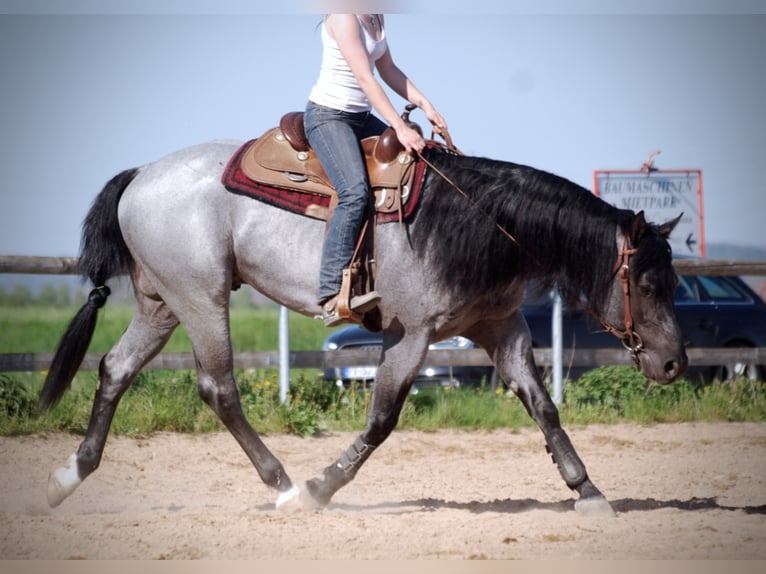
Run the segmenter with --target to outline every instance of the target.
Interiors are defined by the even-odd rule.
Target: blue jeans
[[[369,112],[351,113],[315,104],[309,100],[304,114],[304,127],[308,141],[315,152],[338,195],[338,203],[330,220],[323,247],[318,298],[320,304],[339,293],[342,281],[342,271],[349,265],[369,201],[369,186],[367,172],[359,140],[374,135],[379,135],[388,126]]]

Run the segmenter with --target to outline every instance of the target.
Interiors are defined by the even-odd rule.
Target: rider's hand
[[[407,152],[414,153],[412,152],[419,153],[425,148],[425,140],[418,132],[403,122],[395,128],[397,138]]]
[[[435,132],[441,134],[443,134],[447,127],[446,121],[444,119],[434,107],[429,102],[422,107],[423,111],[429,121],[432,125]]]

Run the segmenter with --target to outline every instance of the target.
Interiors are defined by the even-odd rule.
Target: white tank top
[[[342,54],[337,42],[332,38],[323,22],[321,29],[322,35],[323,53],[319,76],[309,95],[309,99],[316,104],[352,113],[371,111],[371,105]],[[376,40],[360,22],[363,38],[363,44],[368,57],[370,71],[374,71],[374,63],[385,53],[387,46],[385,30],[381,30],[382,34],[380,40]]]

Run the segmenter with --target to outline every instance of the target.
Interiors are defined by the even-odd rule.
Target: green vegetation
[[[700,421],[766,421],[766,383],[741,380],[702,386],[683,379],[669,386],[652,385],[632,367],[606,367],[593,370],[577,381],[565,383],[565,403],[559,408],[564,424],[584,424],[626,422],[650,423]],[[322,379],[315,370],[296,370],[291,373],[290,401],[280,405],[276,371],[268,368],[235,372],[244,411],[255,428],[262,433],[291,433],[306,436],[329,430],[359,430],[364,427],[371,394],[359,388],[342,389]],[[159,431],[204,432],[224,430],[221,424],[197,394],[194,371],[143,371],[122,399],[111,429],[116,434],[141,435]],[[493,393],[485,387],[427,390],[410,396],[400,418],[399,428],[430,430],[441,428],[490,429],[529,426],[534,424],[517,398],[503,389]],[[46,373],[0,373],[0,436],[63,431],[85,433],[97,381],[95,372],[80,372],[59,405],[41,417],[36,414],[36,400]],[[0,352],[52,352],[76,308],[38,305],[16,306],[0,305]],[[243,305],[232,308],[232,338],[235,350],[276,350],[278,313],[275,307],[259,308]],[[90,351],[104,352],[111,347],[128,324],[133,312],[129,306],[107,306],[101,315]],[[291,345],[294,350],[317,350],[328,333],[320,321],[291,314]],[[166,348],[171,351],[190,351],[187,334],[179,327]]]
[[[641,423],[688,422],[766,421],[766,382],[741,379],[704,385],[682,378],[669,385],[660,385],[649,381],[634,368],[626,366],[609,366],[592,370],[575,382],[568,382],[565,388],[565,403],[561,410],[563,420],[576,423],[635,421]]]
[[[77,307],[35,306],[0,306],[0,353],[38,353],[54,351],[62,334],[77,311]],[[232,344],[235,351],[275,350],[278,346],[278,312],[276,307],[254,308],[238,308],[231,308],[231,328]],[[101,311],[90,348],[91,352],[106,352],[112,347],[129,324],[134,312],[131,306],[115,306],[107,304]],[[292,348],[296,350],[317,350],[329,332],[320,321],[290,313],[290,336]],[[178,327],[163,350],[177,352],[188,352],[192,349],[184,328]]]

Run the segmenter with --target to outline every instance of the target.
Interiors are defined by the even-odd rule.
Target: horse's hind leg
[[[51,473],[48,485],[48,501],[51,507],[57,506],[77,488],[85,478],[99,466],[110,426],[119,401],[143,366],[148,362],[163,348],[179,321],[162,301],[153,300],[137,293],[138,309],[128,328],[115,346],[105,355],[100,364],[98,384],[86,434],[76,453],[71,455],[66,466]]]
[[[584,464],[576,452],[568,436],[561,426],[558,411],[542,381],[535,363],[527,324],[517,314],[517,321],[512,325],[504,324],[493,328],[485,326],[477,332],[475,339],[491,356],[501,378],[508,383],[544,434],[548,450],[557,466],[560,473],[569,488],[578,492],[579,498],[574,505],[579,514],[609,516],[613,515],[613,511],[607,500],[589,478]],[[497,333],[498,337],[494,339],[491,333]]]
[[[240,445],[254,465],[260,477],[265,484],[278,490],[280,494],[277,505],[293,490],[293,485],[279,460],[273,455],[247,420],[243,412],[233,373],[233,360],[229,333],[228,304],[219,305],[196,300],[196,312],[192,315],[182,317],[183,324],[192,341],[192,345],[197,366],[199,392],[203,400],[209,405]]]

